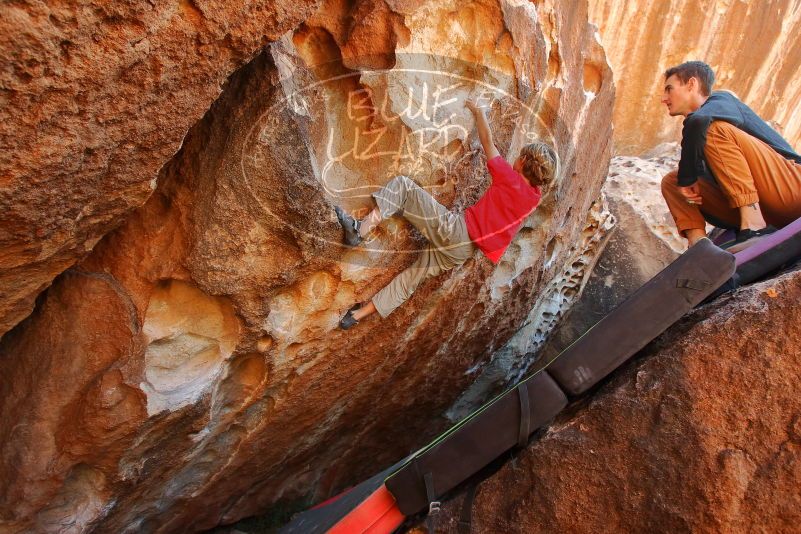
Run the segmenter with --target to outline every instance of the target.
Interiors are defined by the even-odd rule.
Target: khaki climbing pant
[[[476,248],[468,234],[464,215],[451,212],[437,201],[427,192],[406,176],[397,176],[381,189],[372,195],[375,200],[383,220],[399,213],[419,230],[428,241],[427,245],[413,264],[395,277],[389,284],[372,297],[372,302],[383,319],[409,298],[422,281],[462,264],[473,255]]]
[[[709,126],[704,154],[717,183],[702,178],[697,181],[702,199],[702,205],[689,204],[678,188],[677,170],[667,174],[662,181],[662,192],[680,235],[690,229],[704,229],[707,221],[719,227],[739,229],[740,216],[738,208],[758,202],[766,222],[777,227],[783,227],[801,216],[801,165],[786,159],[763,142],[724,121],[715,121]]]

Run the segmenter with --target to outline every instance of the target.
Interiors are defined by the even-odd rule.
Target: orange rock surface
[[[99,76],[105,121],[116,125],[112,134],[94,126],[92,112],[81,123],[91,132],[104,131],[93,154],[110,157],[118,143],[132,143],[131,160],[88,175],[61,163],[83,147],[68,138],[47,158],[62,189],[35,189],[44,199],[40,212],[15,213],[13,221],[53,219],[53,209],[70,219],[83,208],[92,224],[52,241],[17,231],[15,243],[57,247],[59,262],[42,262],[41,283],[82,255],[95,236],[122,222],[39,297],[35,312],[0,340],[0,421],[0,451],[0,522],[11,531],[188,532],[213,527],[300,497],[324,498],[408,453],[445,424],[441,416],[496,351],[532,320],[531,309],[546,301],[553,315],[571,301],[611,222],[597,203],[610,155],[611,115],[614,89],[609,68],[582,6],[566,9],[559,3],[503,0],[415,2],[331,2],[314,15],[278,3],[263,11],[254,7],[219,27],[222,44],[166,24],[172,48],[189,66],[161,71],[170,85],[156,89],[145,74],[116,90],[111,81]],[[422,240],[400,217],[387,221],[367,247],[344,249],[332,206],[338,203],[353,211],[369,207],[367,195],[398,173],[408,174],[446,205],[459,211],[477,200],[489,181],[472,122],[462,105],[469,95],[484,98],[500,149],[511,158],[527,140],[540,137],[554,144],[562,162],[558,180],[496,268],[479,253],[461,267],[422,284],[411,299],[384,321],[374,316],[347,333],[336,329],[338,319],[355,301],[366,299],[414,260]],[[243,50],[285,24],[306,20],[251,59]],[[203,3],[182,3],[187,24],[203,23]],[[143,74],[159,59],[154,47],[141,53]],[[19,169],[31,169],[36,160],[19,145]],[[27,191],[21,170],[6,192]],[[89,175],[78,198],[66,184]],[[183,134],[220,90],[220,96],[183,139]],[[33,272],[20,254],[15,277]],[[149,131],[147,150],[133,124]],[[226,72],[243,61],[245,65],[224,82]],[[143,207],[123,216],[149,195]],[[152,173],[161,166],[150,195]]]
[[[668,116],[660,100],[663,91],[665,70],[684,61],[701,60],[711,65],[717,76],[715,88],[732,90],[767,121],[772,121],[796,150],[801,149],[801,85],[798,74],[801,66],[801,0],[751,1],[720,0],[678,1],[653,1],[589,0],[590,20],[599,27],[600,35],[614,72],[617,89],[614,118],[616,154],[640,155],[662,142],[680,140],[682,118]]]
[[[87,255],[97,242],[152,194],[160,167],[179,149],[188,129],[203,116],[230,74],[253,57],[264,44],[275,39],[309,15],[315,6],[314,0],[286,1],[243,5],[212,0],[183,0],[170,3],[126,2],[102,3],[80,2],[4,2],[0,9],[0,232],[0,337],[32,311],[36,296],[51,283],[54,277]]]

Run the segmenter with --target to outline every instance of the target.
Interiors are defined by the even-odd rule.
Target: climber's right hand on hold
[[[483,149],[488,160],[500,155],[494,144],[492,137],[492,133],[483,109],[476,104],[472,99],[466,99],[465,105],[472,113],[474,117],[479,138]]]

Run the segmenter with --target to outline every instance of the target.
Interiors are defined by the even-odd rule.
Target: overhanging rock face
[[[272,41],[307,17],[318,4],[312,0],[274,0],[262,5],[184,0],[170,3],[137,2],[53,3],[17,2],[0,5],[0,173],[0,337],[32,311],[36,297],[60,273],[87,255],[102,236],[120,224],[132,210],[141,206],[154,190],[159,169],[179,149],[188,129],[199,120],[220,93],[221,86],[234,70],[251,59],[266,42]]]
[[[0,427],[0,510],[5,521],[19,529],[125,532],[194,531],[256,513],[275,503],[311,494],[322,498],[392,462],[423,443],[444,424],[441,415],[475,377],[467,371],[480,367],[520,329],[545,290],[589,264],[610,217],[596,205],[609,160],[613,90],[610,71],[582,4],[490,2],[330,2],[231,76],[208,114],[190,130],[178,154],[164,165],[152,196],[76,266],[57,278],[31,316],[0,341],[0,419],[17,423]],[[458,211],[473,203],[489,183],[484,161],[462,102],[469,94],[486,101],[500,150],[511,158],[528,139],[540,138],[554,144],[562,162],[558,183],[528,220],[497,268],[478,253],[463,266],[424,283],[410,300],[383,321],[374,316],[347,333],[336,329],[338,318],[355,301],[367,299],[413,261],[422,240],[399,217],[385,222],[368,246],[344,250],[332,207],[336,203],[354,211],[370,206],[366,195],[400,173],[411,176],[444,204]]]

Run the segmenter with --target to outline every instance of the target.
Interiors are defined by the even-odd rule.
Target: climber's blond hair
[[[555,178],[557,171],[558,161],[557,156],[552,147],[545,143],[540,142],[536,142],[525,146],[521,150],[519,156],[522,160],[522,173],[532,186],[547,187],[552,183]]]

